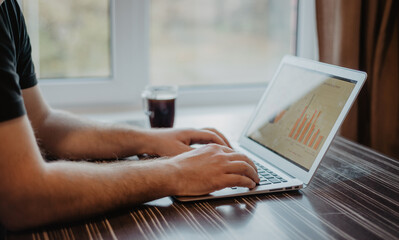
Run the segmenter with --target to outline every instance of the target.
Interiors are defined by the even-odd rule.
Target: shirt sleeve
[[[18,21],[18,35],[19,33],[18,40],[19,38],[18,45],[18,49],[17,54],[18,52],[17,61],[17,73],[19,77],[19,84],[22,89],[30,88],[37,84],[37,80],[35,72],[34,66],[31,55],[31,45],[25,22],[24,17],[20,8],[17,3],[15,7],[16,14]]]
[[[0,85],[0,122],[16,118],[25,114],[26,112],[24,106],[20,88],[19,83],[19,77],[16,70],[16,50],[14,42],[10,31],[6,24],[7,24],[1,16],[0,19]]]

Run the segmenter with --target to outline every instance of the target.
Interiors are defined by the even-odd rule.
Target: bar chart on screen
[[[320,128],[317,127],[317,122],[322,112],[317,110],[314,111],[312,115],[307,113],[308,107],[307,105],[303,110],[301,114],[297,119],[292,127],[290,132],[289,137],[310,148],[317,150],[321,143],[324,138],[320,133]]]

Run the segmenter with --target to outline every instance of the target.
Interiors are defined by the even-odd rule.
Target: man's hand
[[[176,171],[170,176],[174,185],[178,188],[176,190],[176,195],[184,196],[197,195],[201,195],[205,194],[228,187],[232,187],[236,186],[243,187],[254,188],[260,180],[255,166],[249,158],[242,154],[238,153],[227,147],[214,144],[210,144],[200,148],[177,156],[169,160]]]
[[[194,149],[189,145],[198,144],[206,144],[213,143],[231,148],[230,144],[223,134],[214,129],[210,128],[205,128],[200,130],[192,129],[160,129],[150,130],[148,133],[149,138],[148,147],[147,151],[144,153],[156,156],[175,156],[182,153],[189,151]]]

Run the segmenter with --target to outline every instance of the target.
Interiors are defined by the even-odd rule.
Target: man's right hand
[[[254,188],[260,180],[255,166],[249,158],[242,154],[238,153],[227,147],[214,144],[209,144],[197,149],[179,155],[170,159],[175,171],[171,177],[176,187],[176,195],[184,196],[201,195],[206,194],[228,187],[243,187]]]

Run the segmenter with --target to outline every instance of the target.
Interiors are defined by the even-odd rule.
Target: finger
[[[235,151],[231,148],[226,146],[220,145],[218,145],[218,149],[219,148],[225,153],[235,153]]]
[[[233,161],[235,162],[230,162],[225,168],[226,173],[231,174],[235,174],[242,175],[248,177],[254,181],[254,182],[259,183],[260,180],[257,173],[253,168],[253,167],[246,162],[242,161]]]
[[[194,150],[194,148],[190,146],[186,145],[182,143],[181,143],[177,145],[173,152],[170,153],[172,153],[171,156],[175,156],[183,153],[188,152],[192,150]]]
[[[246,187],[251,189],[255,187],[256,185],[256,183],[251,179],[245,176],[233,174],[225,174],[227,175],[223,176],[222,185],[224,188],[229,187]]]
[[[245,155],[241,153],[234,152],[234,153],[229,154],[228,157],[230,161],[245,161],[247,163],[257,172],[257,168],[251,159],[250,159]]]
[[[224,153],[232,153],[236,152],[232,149],[226,146],[215,144],[209,144],[202,147],[204,148],[204,149],[216,152],[221,151]]]
[[[205,131],[215,135],[216,136],[223,141],[223,144],[222,145],[226,146],[230,148],[231,148],[231,146],[227,139],[220,133],[215,130],[211,131],[213,130],[204,129],[201,131]]]
[[[231,144],[229,142],[225,136],[217,130],[213,128],[203,128],[203,130],[211,131],[212,132],[216,134],[221,138],[222,138],[224,142],[225,142],[228,147],[232,148]]]
[[[211,131],[205,130],[196,130],[191,133],[190,132],[191,140],[190,144],[205,144],[214,143],[225,146],[228,146],[224,140],[219,136],[215,133]]]

